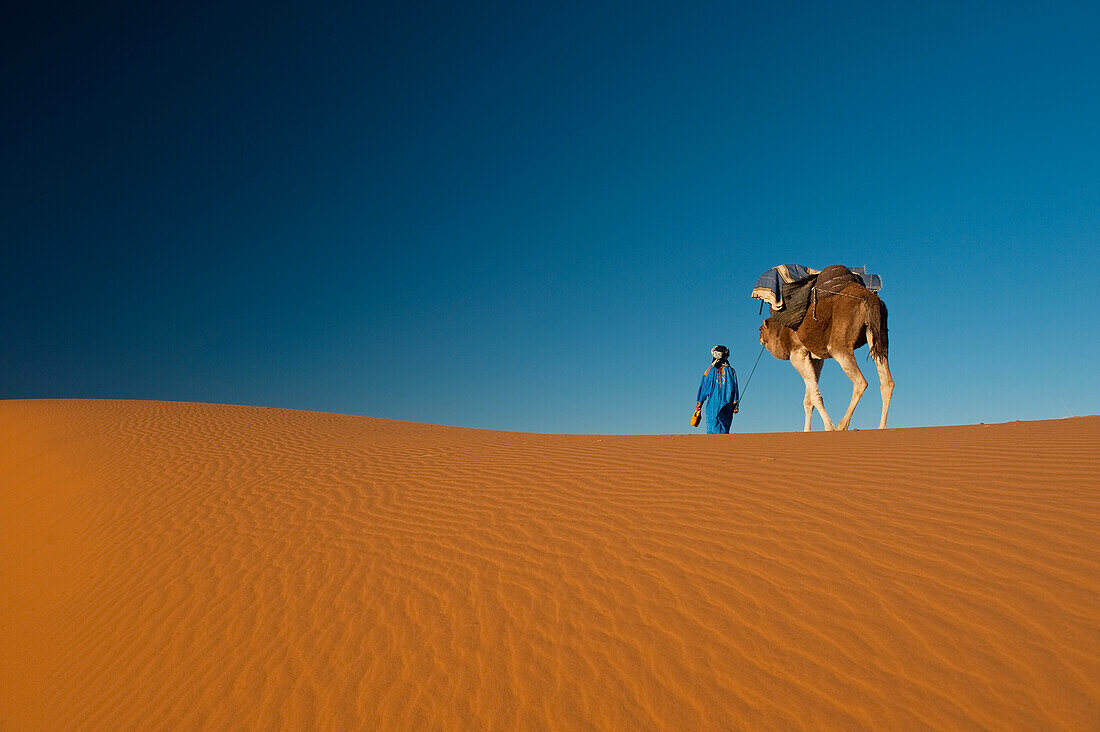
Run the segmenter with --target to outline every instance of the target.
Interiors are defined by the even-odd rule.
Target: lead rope
[[[762,345],[761,349],[759,353],[753,368],[747,381],[746,380],[745,389],[739,394],[738,406],[747,392],[747,389],[761,357],[765,346]]]

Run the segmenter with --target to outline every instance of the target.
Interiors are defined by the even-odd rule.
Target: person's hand
[[[733,406],[733,413],[738,413],[739,409],[739,403],[735,402]]]

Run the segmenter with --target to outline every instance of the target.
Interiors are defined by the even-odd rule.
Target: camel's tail
[[[888,356],[888,344],[887,308],[880,298],[873,293],[864,300],[866,308],[866,324],[869,332],[870,356],[876,361],[885,360]]]

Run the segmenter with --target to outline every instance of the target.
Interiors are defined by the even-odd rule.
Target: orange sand
[[[302,728],[443,729],[787,729],[883,728],[1100,729],[1100,417],[980,426],[831,433],[716,436],[553,436],[470,430],[329,414],[205,404],[77,400],[0,402],[0,729]]]

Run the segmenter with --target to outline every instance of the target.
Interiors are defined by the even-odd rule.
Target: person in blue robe
[[[729,363],[729,348],[717,344],[712,350],[712,364],[703,374],[697,397],[697,410],[705,404],[707,434],[729,434],[734,414],[738,412],[739,394],[735,370]]]

